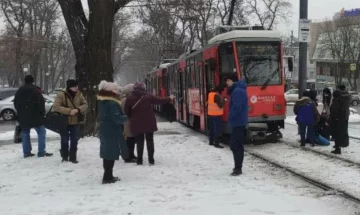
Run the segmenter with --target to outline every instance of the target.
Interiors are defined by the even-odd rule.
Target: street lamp
[[[48,90],[49,85],[48,81],[49,83],[49,77],[50,73],[48,72],[46,72],[45,75],[45,89],[44,89],[47,95],[49,92],[49,88]],[[48,67],[50,71],[51,66],[49,65]]]

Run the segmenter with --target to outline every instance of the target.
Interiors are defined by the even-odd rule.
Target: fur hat
[[[100,91],[103,90],[108,91],[119,90],[119,86],[115,83],[111,82],[108,82],[104,80],[102,81],[101,81],[98,87]]]

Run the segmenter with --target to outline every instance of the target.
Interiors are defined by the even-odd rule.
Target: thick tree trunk
[[[87,98],[89,105],[89,110],[87,116],[87,122],[84,129],[86,134],[95,134],[95,126],[97,117],[96,114],[96,101],[97,87],[100,81],[100,80],[113,81],[112,51],[112,34],[115,10],[115,0],[100,1],[98,0],[92,2],[92,13],[90,13],[89,22],[89,35],[87,45],[88,53],[87,57],[89,68],[89,73],[86,77]]]
[[[76,63],[75,67],[77,79],[80,81],[80,88],[87,100],[89,108],[86,114],[84,127],[82,129],[82,134],[89,135],[94,135],[95,130],[96,112],[96,103],[97,86],[101,80],[113,81],[112,50],[111,51],[112,39],[112,30],[115,13],[122,7],[132,0],[105,0],[94,0],[88,1],[90,10],[89,21],[87,21],[82,5],[80,0],[76,1],[72,0],[58,0],[62,10],[70,35],[76,58]]]

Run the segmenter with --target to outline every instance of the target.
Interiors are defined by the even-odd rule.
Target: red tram
[[[282,137],[279,129],[284,127],[284,122],[286,115],[286,104],[284,96],[285,82],[283,60],[283,52],[281,38],[279,32],[267,30],[235,30],[220,34],[211,39],[206,47],[200,49],[188,54],[182,56],[174,62],[162,65],[158,68],[147,74],[146,80],[147,90],[155,95],[164,97],[173,94],[176,96],[175,107],[177,111],[176,119],[182,123],[206,133],[207,127],[206,103],[209,90],[215,86],[220,84],[225,86],[225,77],[235,73],[248,84],[247,90],[249,101],[249,137],[252,139],[264,139],[270,135],[275,135],[279,138]],[[229,133],[227,122],[229,100],[225,105],[225,111],[223,116],[224,128],[224,133]],[[226,88],[223,93],[223,97],[228,97]],[[157,110],[161,112],[161,107],[156,107]]]

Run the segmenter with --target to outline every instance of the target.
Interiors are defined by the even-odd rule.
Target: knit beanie
[[[33,84],[35,81],[33,76],[31,75],[27,75],[24,80],[26,84]]]
[[[66,84],[68,89],[78,86],[78,82],[76,80],[70,79],[68,80],[67,80]]]
[[[102,81],[101,81],[98,87],[100,92],[101,90],[110,91],[119,90],[119,86],[116,83],[108,82],[104,80]]]

